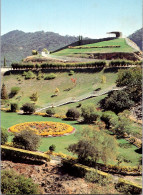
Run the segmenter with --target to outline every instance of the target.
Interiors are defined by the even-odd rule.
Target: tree
[[[53,143],[50,147],[49,145],[49,149],[51,152],[55,151],[56,147]]]
[[[70,110],[69,108],[66,114],[67,118],[73,119],[74,120],[79,118],[80,116],[80,115],[79,111],[75,108],[71,108]]]
[[[11,112],[16,112],[17,109],[18,111],[18,104],[16,103],[11,103],[11,110],[10,108]]]
[[[81,108],[82,114],[81,116],[84,118],[84,122],[89,123],[91,123],[97,120],[98,116],[99,116],[95,107],[93,106],[85,106]]]
[[[4,100],[8,99],[8,94],[7,93],[5,84],[3,83],[1,91],[1,99],[6,99]]]
[[[7,129],[1,127],[0,130],[1,128],[1,143],[2,145],[6,143],[8,139],[8,134]]]
[[[56,113],[55,112],[54,108],[48,108],[46,111],[46,112],[48,116],[52,116]]]
[[[14,170],[2,170],[1,173],[1,190],[2,194],[40,194],[40,192],[38,188],[38,185],[34,183],[32,179],[31,178],[27,178],[22,175],[17,174]]]
[[[27,150],[34,151],[38,149],[40,142],[40,136],[36,134],[35,133],[34,131],[30,130],[26,129],[28,130],[23,130],[16,134],[14,138],[13,139],[13,143],[14,147],[15,147]]]
[[[38,55],[38,51],[36,50],[32,50],[32,55]]]
[[[117,144],[116,140],[113,136],[106,134],[102,131],[98,132],[97,130],[96,132],[94,128],[84,128],[80,133],[78,139],[79,139],[77,143],[75,144],[73,144],[68,147],[68,151],[72,152],[78,156],[78,161],[81,163],[94,163],[96,166],[96,163],[102,160],[105,164],[108,160],[112,159],[116,159],[116,154]]]
[[[39,97],[37,92],[33,93],[30,97],[31,101],[37,102],[35,101],[37,101]]]
[[[118,74],[118,77],[116,81],[117,86],[121,87],[126,86],[126,93],[128,93],[131,100],[135,101],[137,102],[141,100],[142,94],[142,71],[141,67],[134,67],[136,68],[132,68],[125,70],[120,70]]]
[[[6,59],[4,55],[4,67],[6,67]]]
[[[30,114],[31,114],[35,112],[35,108],[34,104],[28,103],[27,103],[23,104],[24,105],[20,108],[25,112],[23,113]]]
[[[131,100],[130,99],[129,94],[125,91],[113,91],[115,92],[111,92],[108,96],[108,97],[105,98],[100,101],[100,105],[103,109],[108,110],[110,110],[116,113],[118,113],[124,111],[125,109],[129,109],[133,104],[134,102]]]

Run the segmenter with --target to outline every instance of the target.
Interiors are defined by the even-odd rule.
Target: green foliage
[[[97,183],[98,183],[102,186],[106,186],[110,184],[111,183],[111,179],[109,179],[109,178],[99,174],[96,170],[96,172],[89,171],[91,172],[87,172],[85,175],[85,179],[90,182]]]
[[[30,114],[31,114],[35,112],[35,108],[34,104],[30,103],[27,103],[23,104],[24,105],[20,108],[25,112],[23,113]]]
[[[11,95],[13,96],[17,95],[21,88],[16,86],[15,86],[11,88]]]
[[[11,106],[10,111],[12,112],[16,112],[18,109],[18,104],[16,103],[11,103]]]
[[[110,120],[111,122],[111,119],[119,117],[113,112],[111,111],[106,111],[102,113],[101,120],[103,120],[106,124],[106,128],[109,128],[111,124]]]
[[[19,131],[21,132],[17,133],[13,139],[13,145],[14,147],[23,149],[33,151],[37,150],[40,144],[40,136],[36,134],[34,134],[36,133],[32,131],[27,129],[28,130]]]
[[[35,93],[33,93],[30,97],[31,101],[32,101],[36,102],[37,101],[39,97],[36,91]]]
[[[82,114],[81,116],[84,118],[84,122],[89,123],[93,123],[91,122],[96,121],[99,116],[99,114],[97,112],[96,108],[93,106],[85,106],[81,108]]]
[[[31,79],[35,78],[35,75],[32,71],[28,71],[25,76],[25,79]]]
[[[8,141],[8,134],[7,129],[1,127],[0,130],[1,128],[1,142],[2,146],[4,144]]]
[[[4,67],[6,67],[6,59],[4,55]]]
[[[56,147],[53,143],[50,147],[49,145],[49,149],[51,152],[55,151]]]
[[[55,112],[54,108],[48,108],[46,111],[47,115],[50,116],[54,115],[55,113]]]
[[[126,91],[129,95],[130,99],[134,100],[132,101],[137,101],[141,100],[142,92],[142,71],[141,67],[134,67],[136,68],[132,68],[125,70],[120,70],[118,74],[118,77],[116,81],[117,86],[121,87],[123,86],[127,86]]]
[[[75,144],[73,144],[68,147],[68,151],[73,152],[73,153],[78,155],[78,159],[80,163],[88,163],[88,165],[91,163],[95,164],[94,165],[101,160],[105,163],[106,162],[110,159],[115,159],[116,155],[117,142],[116,142],[115,138],[111,136],[106,134],[102,131],[99,132],[94,130],[94,128],[88,128],[82,130],[79,136],[79,141]]]
[[[108,96],[108,97],[105,98],[100,101],[100,106],[106,110],[110,110],[116,113],[118,113],[124,111],[125,109],[129,109],[133,104],[133,102],[134,101],[130,100],[130,98],[127,92],[125,91],[113,91],[115,92],[111,92]]]
[[[38,55],[38,51],[36,50],[32,50],[32,55]]]
[[[70,76],[74,74],[74,71],[72,70],[70,70],[69,75]]]
[[[36,194],[40,193],[38,188],[38,184],[35,184],[31,178],[27,178],[22,175],[17,174],[14,170],[2,170],[1,175],[1,190],[2,194]]]
[[[1,91],[1,99],[7,100],[8,98],[8,96],[5,84],[3,83]]]
[[[53,73],[51,73],[47,76],[45,76],[44,80],[49,80],[53,79],[57,77],[57,75]]]
[[[67,118],[73,119],[74,120],[79,118],[80,116],[80,115],[79,111],[75,108],[72,108],[68,109],[68,110],[66,114]]]

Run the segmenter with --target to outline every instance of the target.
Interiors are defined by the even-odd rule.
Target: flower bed
[[[17,124],[9,128],[9,131],[13,132],[13,133],[22,131],[23,130],[31,130],[35,132],[35,134],[39,134],[38,135],[46,137],[67,135],[73,133],[75,130],[76,129],[71,126],[70,125],[58,122],[51,122],[47,121],[49,122],[28,122]]]

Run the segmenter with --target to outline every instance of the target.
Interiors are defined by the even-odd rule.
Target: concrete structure
[[[116,31],[112,31],[114,32],[107,32],[107,34],[115,34],[116,36],[116,38],[122,38],[122,32]]]

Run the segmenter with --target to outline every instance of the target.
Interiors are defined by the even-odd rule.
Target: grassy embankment
[[[134,52],[135,50],[127,44],[124,38],[120,38],[116,39],[107,41],[104,41],[97,43],[90,44],[84,45],[83,44],[81,49],[79,49],[75,48],[71,49],[70,48],[64,49],[54,53],[52,53],[52,55],[59,56],[71,56],[71,55],[73,56],[77,54],[95,53],[105,53],[122,52]],[[91,47],[96,46],[94,47],[109,46],[115,46],[118,45],[121,47],[113,48],[85,48],[84,50],[84,47]]]

